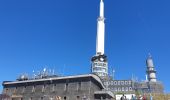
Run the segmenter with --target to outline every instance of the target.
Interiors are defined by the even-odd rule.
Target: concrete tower
[[[96,74],[102,78],[106,78],[108,75],[108,68],[107,57],[108,56],[104,55],[104,48],[105,32],[105,26],[104,19],[105,21],[104,14],[104,4],[103,0],[100,0],[100,15],[97,21],[98,21],[97,24],[97,30],[96,45],[96,55],[92,57],[92,69],[91,67],[92,73]]]
[[[151,57],[150,53],[146,61],[147,69],[146,74],[147,72],[148,77],[148,81],[151,82],[156,82],[157,81],[156,76],[156,71],[154,67],[152,56]]]

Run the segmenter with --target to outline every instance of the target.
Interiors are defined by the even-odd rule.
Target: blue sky
[[[4,81],[15,80],[20,73],[30,73],[34,70],[37,71],[42,69],[45,67],[55,69],[56,74],[72,75],[79,74],[90,73],[90,59],[95,53],[96,31],[98,12],[99,14],[99,0],[1,0],[0,3],[0,84]],[[151,53],[153,57],[158,79],[164,83],[165,87],[165,92],[170,92],[169,84],[170,84],[169,72],[170,68],[170,45],[169,47],[170,39],[170,12],[170,0],[105,0],[106,33],[105,52],[109,60],[109,66],[112,66],[116,70],[115,75],[115,79],[130,79],[133,73],[140,80],[145,80],[145,72],[146,68],[145,61],[149,52]],[[0,91],[2,90],[2,86],[0,86]]]

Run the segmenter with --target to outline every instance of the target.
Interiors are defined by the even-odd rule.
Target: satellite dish
[[[22,75],[21,74],[17,80],[20,81],[28,80],[29,79],[28,76],[29,75],[23,74]]]
[[[46,70],[46,68],[44,68],[44,73]]]

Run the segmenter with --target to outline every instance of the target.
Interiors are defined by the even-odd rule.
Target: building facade
[[[131,80],[111,80],[109,81],[105,81],[104,84],[107,89],[111,91],[115,94],[122,93],[122,94],[131,93],[135,93],[134,84],[135,83]]]
[[[144,81],[128,80],[114,80],[110,78],[109,80],[103,80],[105,86],[108,90],[112,91],[115,95],[118,94],[132,94],[132,95],[137,93],[138,94],[145,94],[156,93],[160,94],[164,93],[164,88],[162,82],[158,81],[157,80],[156,75],[156,71],[154,65],[153,60],[150,54],[149,55],[146,60],[146,75],[147,73],[146,80]]]
[[[102,100],[113,100],[113,96],[112,92],[108,91],[106,91],[104,86],[99,77],[95,75],[91,74],[86,74],[88,75],[78,75],[74,76],[58,77],[48,78],[29,80],[25,80],[9,82],[4,82],[3,85],[4,89],[3,90],[3,94],[5,94],[11,97],[12,100]]]

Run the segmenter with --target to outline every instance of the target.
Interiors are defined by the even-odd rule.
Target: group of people
[[[148,100],[146,96],[144,94],[143,96],[141,95],[137,97],[134,95],[132,95],[131,99],[129,99],[123,94],[121,98],[119,99],[122,100]],[[149,100],[153,100],[151,95]]]

